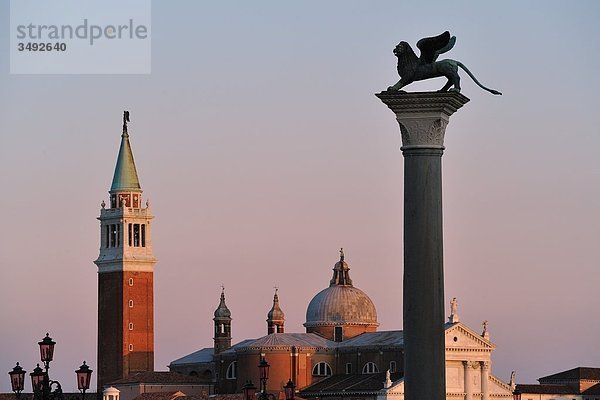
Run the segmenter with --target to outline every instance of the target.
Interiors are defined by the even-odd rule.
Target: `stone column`
[[[403,290],[403,313],[405,368],[405,400],[444,400],[446,396],[445,377],[444,311],[443,270],[441,157],[444,149],[444,134],[451,115],[470,100],[457,92],[423,92],[419,93],[383,92],[376,95],[393,111],[400,126],[402,141],[401,149],[405,158],[404,169],[404,267]]]
[[[472,372],[473,370],[471,362],[465,361],[463,362],[464,368],[464,382],[465,400],[473,400],[473,381]]]
[[[489,382],[489,362],[485,361],[480,363],[481,367],[481,399],[484,400],[489,400],[489,386],[488,388]]]

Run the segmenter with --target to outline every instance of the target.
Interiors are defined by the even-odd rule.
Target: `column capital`
[[[472,369],[479,369],[480,367],[480,362],[476,361],[462,361],[464,367],[467,369],[471,368]]]
[[[401,130],[403,150],[422,148],[430,148],[443,150],[444,136],[446,127],[450,116],[470,100],[467,97],[457,92],[419,92],[409,93],[394,91],[385,91],[375,95],[395,114]]]

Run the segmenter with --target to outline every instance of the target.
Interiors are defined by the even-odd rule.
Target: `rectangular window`
[[[343,339],[343,334],[342,327],[340,326],[336,326],[334,329],[334,341],[337,342],[341,342]]]
[[[352,372],[352,364],[350,363],[346,363],[345,366],[345,370],[346,374],[351,374]]]
[[[106,240],[106,246],[104,247],[108,248],[110,243],[110,226],[108,225],[106,225],[106,236],[105,234]]]
[[[145,224],[142,224],[141,227],[141,246],[144,247],[145,247]]]
[[[396,371],[396,362],[394,361],[390,361],[389,367],[390,373],[395,373]]]
[[[140,224],[134,224],[133,229],[133,241],[134,247],[139,247],[140,245]]]
[[[128,225],[128,246],[131,247],[132,245],[132,225],[130,222]]]
[[[116,228],[115,224],[111,224],[110,227],[110,247],[115,247],[116,243]]]
[[[117,230],[116,237],[117,235],[117,247],[120,247],[121,245],[121,224],[117,224],[116,226]]]

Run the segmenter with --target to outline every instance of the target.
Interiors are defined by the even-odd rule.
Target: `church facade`
[[[343,251],[340,251],[340,260],[335,264],[329,286],[314,296],[307,308],[304,333],[290,333],[285,331],[285,317],[279,303],[279,294],[275,292],[272,309],[267,313],[267,334],[257,339],[247,339],[231,345],[231,312],[226,304],[224,290],[214,316],[214,346],[196,351],[170,363],[170,371],[201,377],[215,384],[215,393],[240,393],[244,384],[249,381],[257,385],[259,381],[258,364],[263,357],[271,365],[267,391],[282,395],[284,385],[292,379],[302,398],[403,400],[403,331],[378,331],[377,312],[374,304],[365,293],[353,285]],[[446,349],[447,399],[512,399],[511,386],[491,374],[491,355],[496,346],[490,341],[486,321],[482,334],[476,332],[459,321],[456,300],[453,299],[451,316],[445,325]]]

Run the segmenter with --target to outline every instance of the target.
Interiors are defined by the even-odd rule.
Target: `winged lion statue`
[[[479,87],[495,95],[501,95],[502,93],[496,90],[488,88],[481,84],[465,65],[458,61],[450,59],[436,61],[439,55],[447,52],[452,49],[456,41],[456,37],[446,31],[438,36],[423,38],[416,43],[420,51],[420,57],[417,57],[410,45],[406,42],[402,41],[395,47],[394,52],[398,59],[397,71],[401,78],[396,84],[388,88],[388,91],[398,91],[413,82],[443,76],[449,80],[439,91],[444,92],[450,90],[460,92],[460,78],[457,71],[459,67],[467,73]]]

